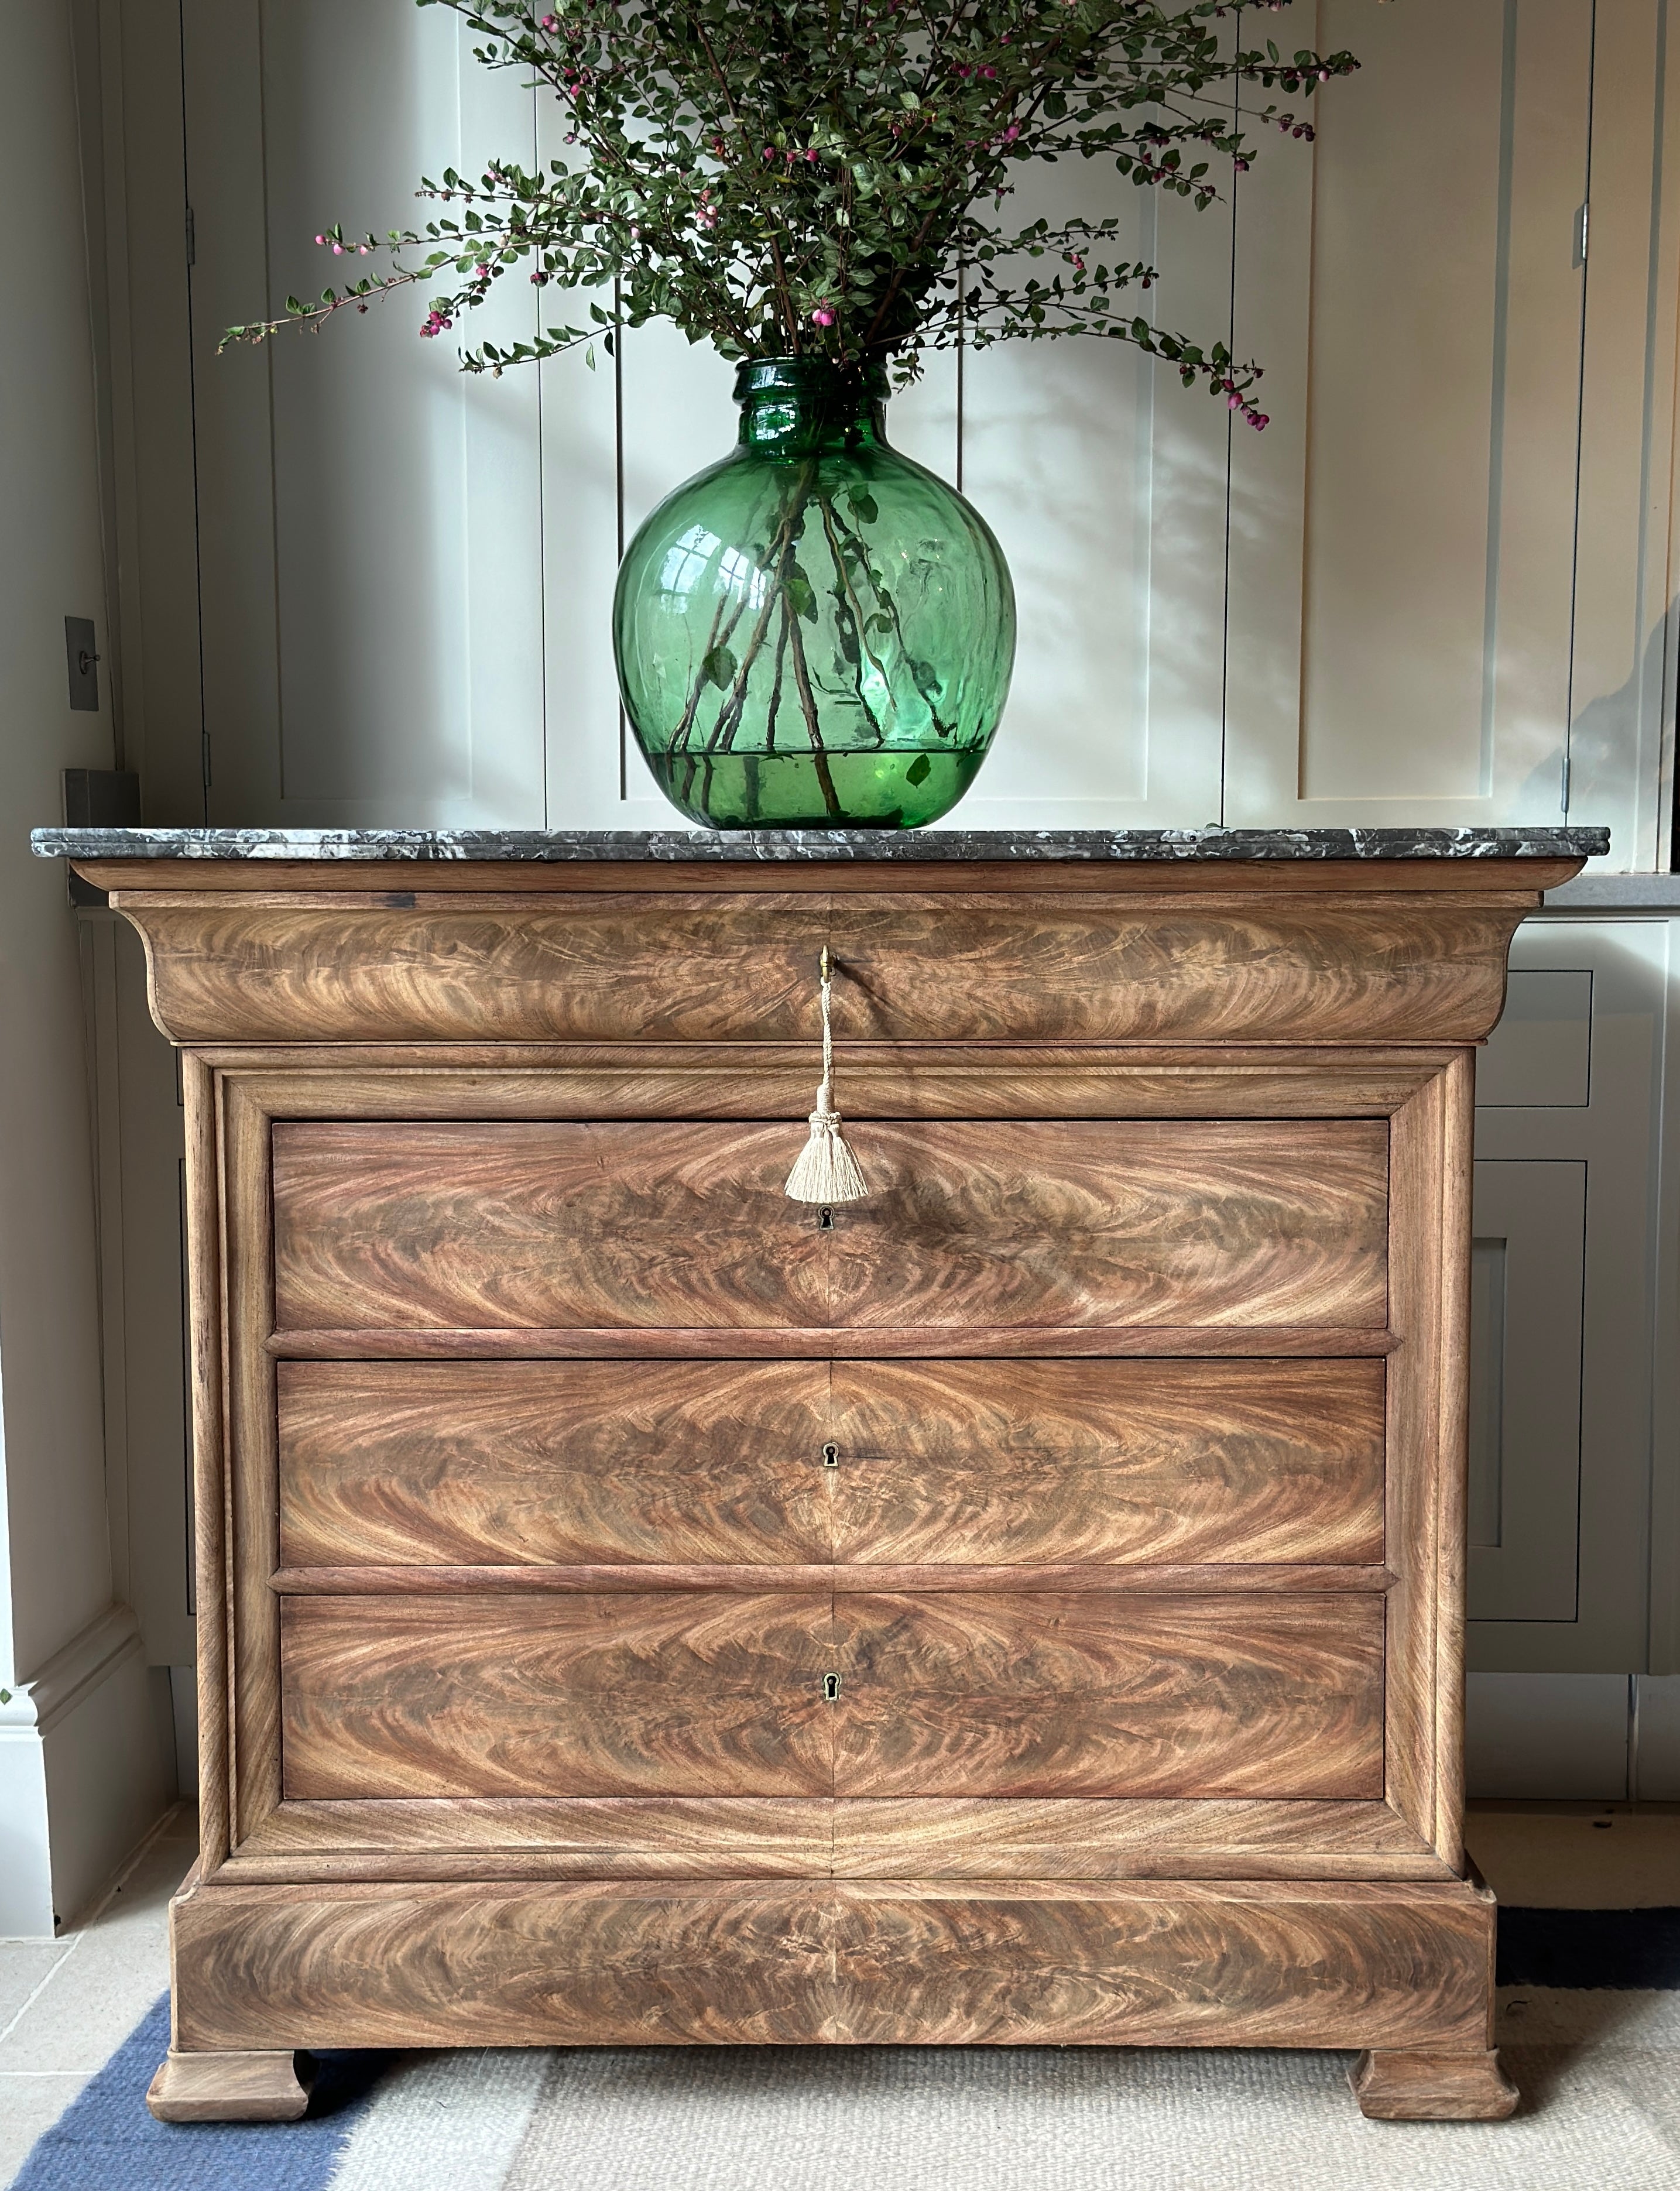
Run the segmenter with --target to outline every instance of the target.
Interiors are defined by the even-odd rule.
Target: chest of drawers
[[[1472,1048],[1497,1018],[1513,927],[1578,858],[1500,856],[1475,859],[1003,862],[119,862],[85,864],[145,937],[157,1019],[182,1049],[188,1113],[203,1817],[202,1858],[173,1909],[175,2036],[151,2103],[173,2118],[296,2114],[295,2050],[350,2046],[901,2042],[1297,2046],[1358,2049],[1360,2103],[1381,2115],[1501,2115],[1515,2100],[1490,2049],[1492,1899],[1466,1872],[1460,1836],[1463,1496]],[[833,952],[840,1098],[870,1198],[828,1212],[783,1194],[815,1085],[818,953]]]

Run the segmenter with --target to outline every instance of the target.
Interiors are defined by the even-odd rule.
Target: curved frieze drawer
[[[1060,1120],[867,1122],[851,1135],[874,1191],[868,1200],[829,1214],[788,1200],[783,1181],[802,1141],[803,1123],[277,1122],[272,1131],[276,1323],[282,1334],[686,1329],[710,1332],[810,1329],[1332,1326],[1375,1334],[1387,1325],[1387,1128],[1386,1120]]]
[[[778,894],[510,896],[449,902],[407,891],[356,902],[254,902],[208,896],[122,896],[149,948],[155,1013],[167,1031],[183,1042],[615,1042],[809,1039],[816,1031],[815,969],[825,942],[834,953],[836,1029],[843,1037],[908,1041],[1452,1042],[1480,1039],[1500,1015],[1508,939],[1533,900],[1531,892],[1290,894],[1279,874],[1244,891],[1113,894]]]
[[[1116,1562],[1378,1564],[1383,1557],[1384,1362],[1145,1361],[281,1363],[278,1377],[280,1560],[288,1569],[637,1563],[1016,1565]]]

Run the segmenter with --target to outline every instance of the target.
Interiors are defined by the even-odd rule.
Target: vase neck
[[[885,446],[886,373],[882,367],[847,367],[823,360],[789,357],[743,361],[737,373],[734,398],[742,409],[739,444],[766,455],[791,458],[833,450],[857,450]]]

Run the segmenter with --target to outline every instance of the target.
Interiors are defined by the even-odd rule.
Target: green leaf
[[[874,524],[879,518],[879,508],[872,495],[863,487],[854,487],[847,491],[846,499],[849,507],[861,523]]]
[[[784,581],[783,589],[789,606],[796,615],[807,621],[817,622],[818,612],[815,590],[808,576],[798,563],[794,562]]]
[[[925,754],[921,754],[914,760],[906,771],[906,782],[914,785],[919,785],[925,782],[931,772],[931,758]]]
[[[701,673],[702,680],[726,691],[732,686],[737,675],[737,665],[733,652],[725,645],[715,645],[709,650],[703,659]]]

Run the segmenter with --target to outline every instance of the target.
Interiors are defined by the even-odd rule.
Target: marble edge
[[[461,830],[312,830],[60,827],[31,831],[31,849],[37,856],[76,859],[411,861],[779,862],[783,862],[1137,861],[1593,857],[1609,852],[1609,832],[1603,828],[1325,828],[1304,830],[821,831],[686,832]]]

